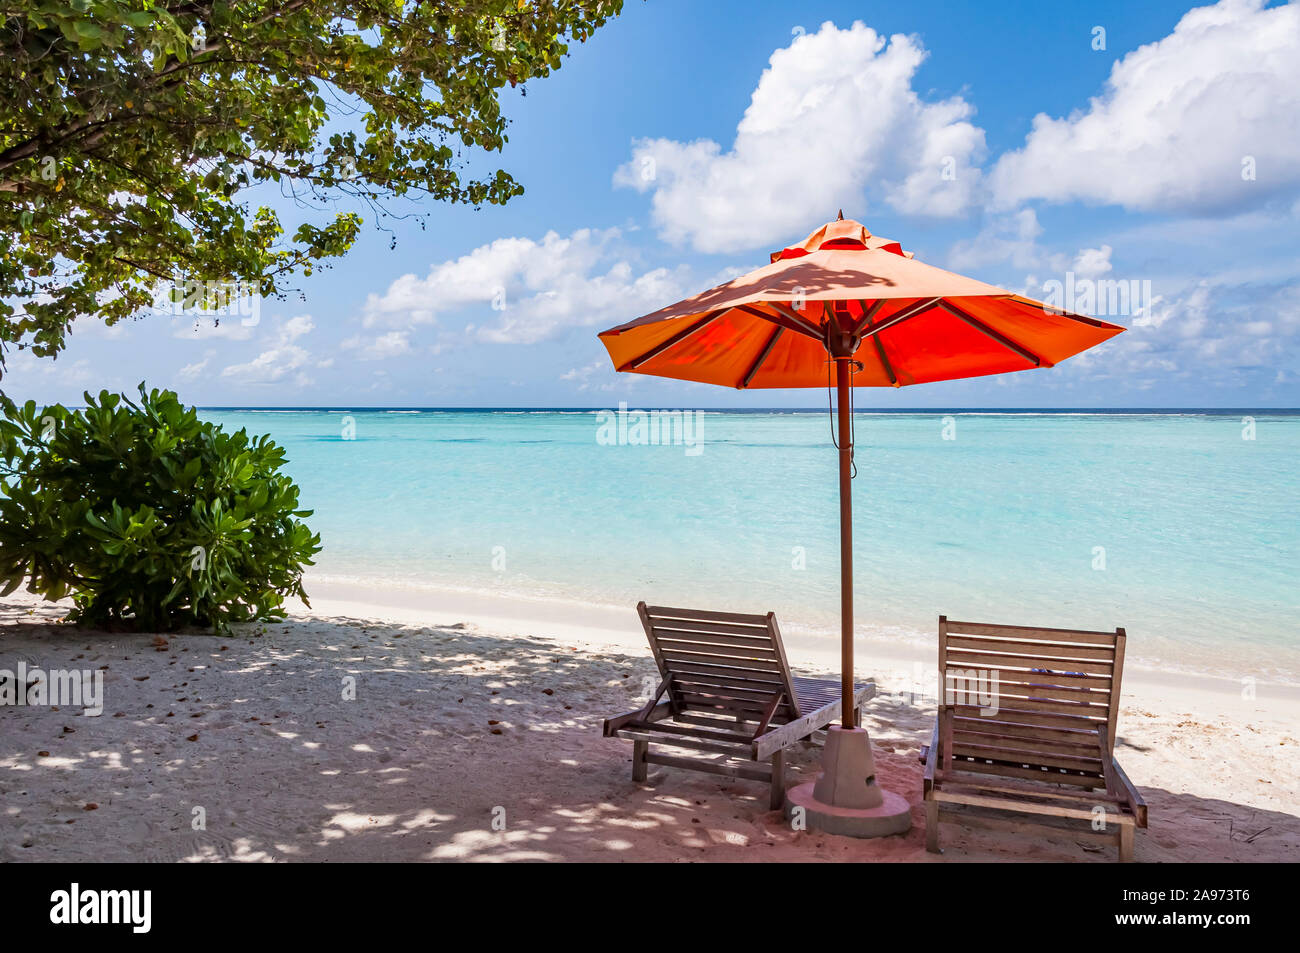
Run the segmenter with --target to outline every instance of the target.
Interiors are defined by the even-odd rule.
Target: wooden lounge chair
[[[922,750],[928,851],[939,852],[939,823],[958,822],[969,826],[1020,829],[1026,820],[1008,821],[1007,813],[1033,816],[1033,822],[1068,834],[1118,844],[1120,861],[1132,860],[1134,827],[1147,827],[1147,808],[1141,796],[1113,757],[1126,638],[1123,628],[1105,632],[955,622],[939,617],[939,709],[931,744]]]
[[[841,715],[840,682],[791,676],[774,614],[756,615],[651,606],[642,601],[637,608],[662,679],[654,695],[643,708],[604,721],[603,735],[633,741],[633,781],[645,781],[648,763],[769,782],[771,809],[780,809],[784,800],[784,753],[791,745],[807,739]],[[875,694],[873,682],[855,686],[854,703],[859,715],[862,703]],[[715,755],[713,759],[661,753],[661,747]]]

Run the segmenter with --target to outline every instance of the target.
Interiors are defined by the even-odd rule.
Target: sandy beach
[[[916,673],[931,660],[863,648],[858,675],[875,677],[879,693],[866,712],[881,783],[913,803],[912,832],[871,842],[792,830],[779,813],[767,810],[765,785],[652,766],[646,785],[630,781],[630,744],[600,736],[601,719],[643,704],[644,681],[655,671],[634,613],[453,593],[427,594],[339,590],[321,594],[284,624],[244,626],[231,636],[88,633],[58,622],[65,610],[17,593],[0,602],[0,656],[4,667],[79,668],[104,672],[104,712],[98,717],[47,707],[0,707],[0,850],[5,861],[508,861],[1114,861],[1114,850],[1037,832],[1008,836],[944,825],[944,855],[925,853],[918,746],[928,740],[934,704],[917,696]],[[1179,679],[1133,668],[1126,675],[1117,755],[1150,806],[1150,827],[1135,840],[1137,861],[1293,861],[1300,858],[1300,822],[1294,802],[1299,704],[1294,691],[1261,684],[1251,700],[1232,682]],[[792,665],[803,674],[830,676],[837,668],[831,641],[789,644]],[[814,776],[817,749],[796,749],[789,784]]]

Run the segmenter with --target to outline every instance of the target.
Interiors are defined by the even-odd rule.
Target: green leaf
[[[484,153],[502,150],[507,138],[501,90],[549,74],[570,42],[584,39],[622,10],[622,0],[585,0],[581,3],[404,3],[388,2],[160,4],[109,0],[39,0],[7,6],[0,38],[0,88],[17,94],[0,97],[5,152],[22,157],[1,172],[0,236],[0,360],[21,349],[43,359],[59,354],[76,315],[93,315],[110,326],[152,307],[160,274],[205,281],[240,281],[267,297],[284,298],[296,280],[348,254],[362,232],[362,210],[387,218],[390,197],[469,205],[506,204],[524,189]],[[251,208],[244,190],[265,182],[317,198],[285,223],[268,207]],[[191,38],[202,16],[207,38],[221,37],[256,69],[233,68],[226,57],[194,53]],[[518,21],[502,51],[484,17]],[[94,122],[95,136],[67,135],[71,125]],[[329,204],[340,208],[323,222],[312,209]],[[346,103],[324,91],[341,88],[348,91]],[[340,166],[344,157],[355,158],[355,169]],[[116,196],[139,197],[124,206]]]

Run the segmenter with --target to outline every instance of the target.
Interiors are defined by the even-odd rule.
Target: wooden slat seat
[[[922,747],[928,849],[938,851],[940,822],[955,821],[972,826],[1005,826],[1005,813],[1028,815],[1085,836],[1099,835],[1119,845],[1120,860],[1131,860],[1134,827],[1147,827],[1146,805],[1113,757],[1121,687],[1125,631],[1103,632],[957,622],[939,617],[939,710],[930,745]]]
[[[644,781],[649,763],[769,782],[771,808],[778,809],[784,801],[784,751],[793,744],[807,740],[841,715],[840,682],[792,676],[774,614],[756,615],[653,606],[640,602],[637,608],[662,680],[646,707],[604,721],[604,735],[633,741],[633,780]],[[874,695],[874,683],[854,686],[855,710]],[[663,749],[679,749],[693,756],[665,753]]]

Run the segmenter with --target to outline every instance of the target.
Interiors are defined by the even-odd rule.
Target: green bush
[[[181,404],[173,391],[146,391],[142,383],[139,403],[104,390],[96,401],[87,393],[85,410],[71,411],[58,405],[39,410],[32,400],[21,407],[0,395],[0,583],[6,596],[26,581],[28,590],[53,601],[70,595],[75,607],[71,618],[85,625],[168,632],[187,625],[210,626],[221,632],[232,622],[283,618],[285,596],[303,597],[302,571],[320,549],[319,540],[300,519],[311,512],[298,509],[298,488],[282,470],[285,451],[265,436],[250,439],[244,430],[229,434]]]

